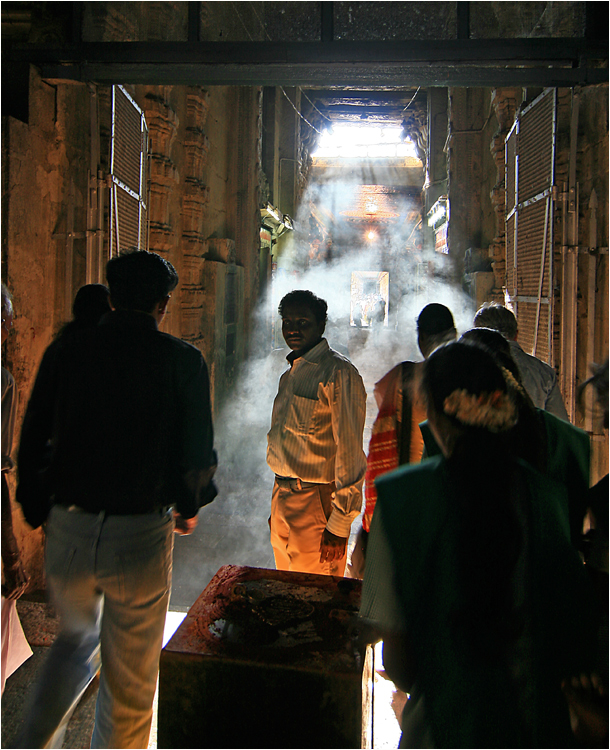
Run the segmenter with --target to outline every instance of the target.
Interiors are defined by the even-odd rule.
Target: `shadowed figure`
[[[174,533],[190,534],[196,526],[200,506],[210,501],[209,489],[215,463],[208,372],[200,350],[158,329],[179,279],[172,265],[156,254],[140,250],[113,257],[106,266],[112,309],[95,322],[104,308],[105,289],[85,287],[75,301],[75,317],[45,352],[24,419],[19,452],[19,480],[17,498],[31,527],[45,523],[46,544],[45,563],[47,586],[61,625],[24,711],[24,728],[14,747],[60,747],[70,714],[99,668],[101,673],[91,747],[147,748],[160,654],[171,584]]]
[[[376,479],[378,497],[369,537],[361,613],[363,627],[372,629],[366,640],[382,639],[384,666],[392,681],[410,696],[403,714],[401,747],[570,747],[572,742],[568,709],[560,687],[562,679],[592,664],[596,625],[595,604],[581,559],[570,541],[565,487],[521,460],[517,451],[519,412],[513,390],[493,356],[480,347],[456,341],[437,348],[426,361],[422,383],[430,426],[442,454],[413,465],[405,466]]]

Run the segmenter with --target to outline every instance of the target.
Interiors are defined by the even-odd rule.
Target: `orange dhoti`
[[[295,479],[276,478],[273,490],[270,521],[271,539],[277,569],[282,570],[317,574],[345,576],[346,554],[339,560],[320,563],[320,545],[323,533],[330,515],[335,488],[335,484],[314,484]]]

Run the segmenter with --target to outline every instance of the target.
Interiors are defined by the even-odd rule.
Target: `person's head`
[[[455,638],[469,648],[471,660],[495,660],[505,652],[505,644],[514,640],[520,623],[519,614],[513,603],[512,579],[523,541],[516,498],[523,485],[518,478],[519,465],[516,460],[516,431],[519,415],[514,395],[493,355],[478,345],[461,342],[453,342],[437,348],[424,364],[423,387],[427,402],[429,424],[445,456],[448,479],[445,492],[449,511],[454,520],[457,595],[450,625],[455,631]]]
[[[453,317],[451,311],[444,305],[437,303],[431,303],[422,309],[417,320],[418,340],[418,344],[422,355],[426,358],[439,346],[447,342],[455,340],[457,335]]]
[[[110,292],[110,302],[115,309],[144,312],[159,318],[165,313],[170,294],[178,283],[178,276],[172,264],[155,253],[138,250],[120,254],[112,258],[107,264],[106,275]]]
[[[465,332],[460,336],[459,341],[479,346],[490,352],[496,359],[501,367],[505,367],[519,385],[521,382],[521,376],[517,366],[512,356],[510,347],[507,339],[498,331],[492,328],[480,327],[475,327]]]
[[[474,319],[474,326],[494,329],[510,340],[516,340],[518,335],[518,326],[516,318],[512,311],[496,302],[492,302],[483,304],[476,313]]]
[[[445,456],[451,456],[459,442],[465,439],[471,447],[494,443],[496,437],[511,431],[518,422],[518,407],[514,396],[499,365],[493,355],[478,345],[461,342],[453,342],[439,347],[429,356],[424,367],[423,388],[426,401],[430,426]]]
[[[321,339],[325,329],[327,320],[327,303],[308,290],[294,290],[283,297],[279,304],[278,311],[282,321],[282,332],[287,345],[291,350],[304,353],[317,344]]]
[[[73,319],[84,325],[96,325],[97,323],[104,314],[111,311],[109,296],[109,288],[102,284],[89,284],[80,288],[75,297],[73,305]]]
[[[587,387],[591,386],[594,390],[598,404],[603,413],[603,425],[607,430],[609,426],[609,362],[608,357],[602,365],[591,364],[592,376],[582,383],[579,389],[579,397],[582,397],[583,393]]]
[[[2,302],[2,343],[4,343],[9,333],[13,323],[13,310],[12,297],[7,287],[2,282],[1,286]]]

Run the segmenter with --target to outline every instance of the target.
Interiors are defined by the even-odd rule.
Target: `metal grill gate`
[[[148,130],[143,112],[122,86],[113,86],[112,92],[111,186],[111,195],[110,208],[111,212],[110,255],[115,255],[124,250],[136,248],[146,249],[148,244],[147,229],[147,203],[146,194],[148,158]]]
[[[519,341],[524,350],[551,364],[553,359],[553,222],[557,107],[555,89],[547,89],[519,114],[505,141],[506,187],[506,290],[507,302],[513,309],[517,318],[519,330]]]

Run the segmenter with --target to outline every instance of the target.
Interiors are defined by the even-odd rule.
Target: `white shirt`
[[[363,449],[363,433],[366,411],[366,393],[362,379],[354,365],[328,345],[326,339],[322,339],[316,346],[294,361],[290,369],[281,376],[278,391],[273,407],[271,428],[268,434],[267,463],[275,475],[300,479],[304,482],[321,483],[336,482],[336,490],[331,515],[327,524],[328,531],[343,538],[349,536],[351,523],[362,509],[362,488],[366,467],[366,458]]]

